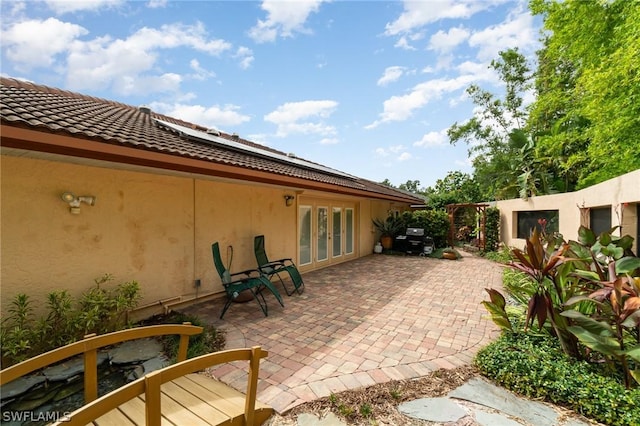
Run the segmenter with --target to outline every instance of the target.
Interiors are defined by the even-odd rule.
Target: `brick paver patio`
[[[261,345],[270,355],[261,363],[258,399],[282,413],[295,406],[333,393],[397,379],[417,378],[440,368],[451,368],[470,363],[477,350],[497,336],[498,332],[480,302],[486,299],[485,287],[501,288],[501,268],[497,264],[481,258],[466,256],[458,262],[418,257],[372,255],[360,259],[304,274],[306,288],[304,294],[284,298],[285,308],[280,307],[272,295],[268,294],[269,317],[264,317],[255,301],[232,305],[222,321],[218,319],[224,301],[220,300],[195,305],[185,310],[227,331],[227,348]],[[234,364],[225,364],[210,371],[222,381],[244,391],[246,384],[246,373]]]

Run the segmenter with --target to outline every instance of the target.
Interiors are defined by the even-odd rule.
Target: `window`
[[[328,207],[318,207],[317,210],[317,261],[323,261],[328,259],[328,238],[329,234],[328,225]]]
[[[545,232],[549,234],[559,231],[559,217],[558,210],[542,210],[540,211],[521,211],[517,212],[517,238],[524,239],[528,238],[535,227],[541,232],[544,226]]]
[[[611,206],[606,207],[592,208],[590,210],[590,228],[597,236],[604,232],[608,232],[611,228]]]
[[[333,207],[332,212],[333,212],[332,223],[333,238],[332,253],[333,257],[337,257],[342,255],[342,209],[339,207]]]
[[[348,207],[345,211],[345,225],[346,229],[345,244],[345,254],[352,254],[354,251],[354,209]]]
[[[312,260],[311,243],[312,227],[311,220],[311,206],[300,206],[299,209],[299,261],[301,265],[310,264]]]

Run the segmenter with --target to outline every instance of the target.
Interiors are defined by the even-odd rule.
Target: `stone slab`
[[[123,364],[134,363],[148,360],[157,356],[163,351],[162,343],[155,339],[147,338],[145,339],[139,339],[125,342],[119,345],[115,348],[109,351],[110,360],[112,364]]]
[[[506,390],[494,385],[486,380],[479,378],[474,378],[448,394],[449,397],[465,400],[501,411],[515,418],[522,419],[532,424],[539,426],[554,426],[558,424],[558,413],[553,409],[542,403],[521,398]]]
[[[297,416],[297,426],[346,426],[346,424],[341,420],[333,413],[329,413],[325,416],[321,418],[312,414],[304,413]]]
[[[46,377],[42,375],[34,375],[30,376],[24,376],[10,382],[0,387],[0,398],[4,400],[5,399],[11,398],[19,396],[23,394],[33,387],[45,381]]]
[[[72,358],[66,361],[44,369],[43,373],[49,381],[62,381],[83,373],[84,371],[84,358],[81,356],[79,357]],[[98,352],[97,357],[97,365],[100,365],[108,359],[107,353],[103,352]]]
[[[454,401],[448,398],[423,398],[403,403],[398,406],[398,410],[403,414],[413,418],[435,422],[454,422],[466,416],[467,412],[458,404]]]
[[[509,418],[502,414],[496,413],[489,413],[482,410],[472,410],[476,421],[480,426],[522,426],[522,424],[515,421]]]

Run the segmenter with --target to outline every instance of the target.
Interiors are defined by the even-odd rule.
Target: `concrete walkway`
[[[227,348],[260,346],[269,351],[269,357],[261,362],[258,399],[282,413],[300,404],[338,392],[393,380],[417,378],[440,368],[452,368],[470,363],[476,352],[499,334],[480,302],[487,298],[484,288],[491,287],[501,289],[501,266],[485,259],[467,256],[457,262],[420,257],[372,255],[360,259],[304,274],[306,289],[302,295],[284,296],[285,308],[280,307],[273,296],[267,296],[270,316],[264,317],[255,301],[232,305],[222,321],[218,320],[223,304],[222,299],[189,307],[185,313],[198,315],[201,319],[227,331]],[[210,370],[216,378],[241,390],[246,387],[246,374],[234,364],[227,364]]]

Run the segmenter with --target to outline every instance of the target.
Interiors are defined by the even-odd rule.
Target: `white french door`
[[[355,203],[332,201],[317,199],[303,199],[298,207],[299,265],[305,269],[314,269],[321,266],[347,260],[356,256],[356,212]]]

